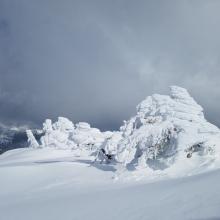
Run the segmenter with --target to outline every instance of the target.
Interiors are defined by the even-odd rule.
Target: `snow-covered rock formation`
[[[48,118],[43,125],[43,130],[44,134],[41,138],[40,142],[40,147],[52,147],[66,149],[83,149],[92,152],[97,151],[103,153],[101,161],[105,156],[107,161],[113,157],[116,162],[124,164],[127,167],[131,166],[138,167],[148,167],[154,169],[164,169],[170,167],[174,163],[184,163],[184,160],[203,158],[202,162],[215,160],[218,156],[220,151],[220,130],[215,126],[209,123],[205,118],[203,113],[203,109],[189,94],[186,89],[175,86],[170,86],[170,95],[162,95],[156,94],[149,96],[137,106],[137,114],[127,121],[124,121],[124,125],[120,128],[120,131],[112,132],[102,132],[95,128],[91,128],[88,123],[82,122],[75,125],[66,118],[59,117],[57,122],[53,123]],[[37,146],[32,135],[28,132],[31,145]]]

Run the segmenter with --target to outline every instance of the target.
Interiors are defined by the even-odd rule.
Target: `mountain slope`
[[[1,178],[0,185],[1,189],[0,194],[0,207],[1,219],[8,220],[58,220],[62,219],[69,220],[87,219],[96,220],[102,219],[109,220],[113,219],[118,220],[124,219],[129,220],[148,220],[175,219],[173,220],[204,219],[208,220],[220,219],[220,187],[219,183],[220,179],[220,171],[219,169],[197,175],[179,178],[157,177],[136,182],[135,178],[127,179],[120,177],[119,179],[115,178],[115,169],[111,166],[96,164],[92,164],[85,155],[82,157],[74,156],[72,151],[44,149],[39,150],[23,149],[18,149],[6,153],[0,156],[0,174]]]

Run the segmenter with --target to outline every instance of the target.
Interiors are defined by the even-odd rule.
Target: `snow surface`
[[[116,179],[117,173],[115,167],[104,164],[93,164],[85,155],[80,157],[74,156],[72,151],[45,148],[43,149],[20,149],[9,151],[0,156],[0,174],[1,178],[0,185],[1,189],[0,194],[0,219],[7,220],[58,220],[62,219],[69,220],[82,220],[86,219],[95,220],[107,219],[123,220],[121,219],[132,220],[156,220],[167,219],[186,220],[190,219],[197,220],[215,220],[220,219],[220,170],[218,169],[197,175],[177,178],[168,178],[162,175],[152,175],[139,181],[136,180],[142,175],[129,171],[123,173],[123,178],[119,175]]]

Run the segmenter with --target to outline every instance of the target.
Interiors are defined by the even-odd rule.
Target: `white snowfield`
[[[109,132],[102,132],[84,122],[74,124],[66,118],[59,117],[57,122],[53,123],[48,119],[44,122],[42,131],[43,135],[38,143],[30,130],[27,131],[28,140],[30,147],[9,151],[0,156],[0,220],[77,220],[92,219],[97,220],[101,219],[108,220],[159,220],[163,219],[176,220],[220,220],[220,130],[205,120],[202,107],[198,105],[185,89],[175,86],[171,86],[169,95],[160,95],[156,94],[148,97],[137,106],[137,114],[123,124],[119,131]]]
[[[133,172],[123,172],[123,178],[117,178],[117,173],[114,167],[104,164],[93,164],[88,157],[75,157],[71,151],[46,148],[42,149],[24,149],[14,150],[7,152],[0,157],[0,175],[1,179],[0,184],[1,189],[0,194],[0,219],[5,220],[82,220],[86,219],[95,220],[120,220],[124,219],[129,220],[159,220],[164,219],[171,220],[220,220],[220,170],[218,169],[198,175],[175,178],[168,178],[159,174],[153,176],[152,174],[140,181],[136,181],[140,176],[145,174],[141,171]]]

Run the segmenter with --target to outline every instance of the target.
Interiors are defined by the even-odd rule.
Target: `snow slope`
[[[187,220],[191,219],[196,220],[215,220],[220,219],[220,170],[218,169],[192,176],[173,178],[163,175],[156,175],[151,178],[144,178],[137,182],[137,177],[141,176],[131,171],[123,172],[123,176],[120,175],[113,165],[99,164],[93,164],[85,152],[79,157],[69,150],[62,150],[47,148],[42,149],[20,149],[9,151],[0,156],[0,175],[1,179],[0,184],[0,219],[7,220],[82,220],[86,219],[95,220],[99,220],[103,219],[108,220],[120,220],[124,219],[129,220],[157,220],[166,219]],[[138,172],[148,172],[143,169]]]

